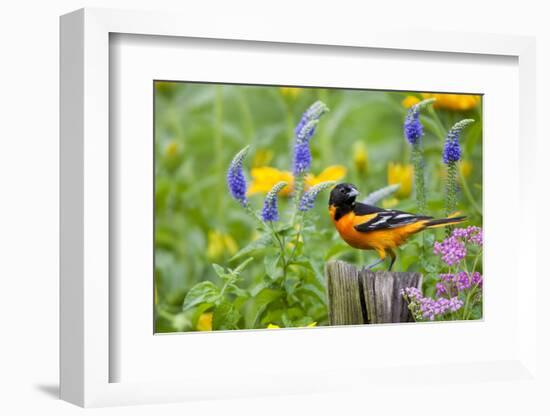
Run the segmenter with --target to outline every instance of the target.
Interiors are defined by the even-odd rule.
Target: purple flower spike
[[[422,101],[414,105],[408,110],[403,127],[404,135],[408,142],[413,145],[417,144],[420,140],[424,133],[423,130],[423,126],[419,120],[420,110],[427,106],[435,101],[435,98],[431,98]]]
[[[316,101],[304,112],[301,119],[297,125],[295,129],[295,135],[298,137],[303,128],[309,121],[314,120],[319,120],[323,114],[329,111],[328,107],[321,101]]]
[[[249,146],[247,146],[236,154],[231,163],[227,175],[227,182],[229,190],[233,198],[238,201],[244,206],[247,204],[246,194],[247,186],[242,167],[244,158],[245,158],[249,150]]]
[[[415,105],[410,108],[405,119],[404,126],[404,135],[407,140],[412,144],[416,144],[420,140],[423,135],[423,127],[419,119],[419,108]]]
[[[456,123],[449,131],[446,138],[443,151],[443,160],[446,165],[459,161],[461,156],[461,150],[459,142],[459,137],[464,128],[475,121],[472,119],[465,119]]]
[[[333,181],[326,181],[328,182],[323,182],[313,186],[306,192],[305,192],[300,201],[299,210],[303,212],[308,211],[313,208],[316,199],[319,193],[326,189],[331,187],[336,183]]]
[[[328,111],[328,107],[321,101],[316,101],[313,105],[309,107],[303,115],[295,130],[296,139],[295,140],[293,172],[295,176],[305,173],[311,166],[311,155],[309,143],[311,138],[315,132],[316,126],[321,116]]]
[[[278,208],[278,202],[277,195],[286,185],[287,187],[287,182],[282,181],[277,183],[268,193],[264,201],[264,205],[262,211],[262,218],[264,222],[273,222],[278,221],[279,217]]]

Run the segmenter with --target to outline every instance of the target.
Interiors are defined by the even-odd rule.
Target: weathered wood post
[[[406,302],[401,295],[401,290],[407,287],[416,287],[421,289],[422,283],[422,274],[414,272],[402,272],[370,271],[365,268],[359,269],[352,265],[341,261],[329,261],[324,268],[327,281],[327,290],[329,310],[329,325],[342,325],[407,322],[412,321]]]

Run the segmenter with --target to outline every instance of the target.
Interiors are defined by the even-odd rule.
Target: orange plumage
[[[355,248],[366,250],[376,250],[381,258],[386,258],[385,250],[396,248],[404,243],[411,235],[424,229],[428,220],[423,220],[396,228],[390,229],[383,229],[366,232],[360,232],[354,227],[375,218],[377,214],[358,216],[352,211],[342,217],[337,221],[333,218],[337,207],[331,206],[330,211],[331,218],[339,234],[346,243]]]

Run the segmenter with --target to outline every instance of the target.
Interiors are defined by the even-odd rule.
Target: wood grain
[[[365,268],[359,270],[354,266],[341,261],[329,261],[325,267],[325,271],[327,282],[327,290],[329,309],[329,325],[346,325],[407,322],[412,321],[407,305],[401,294],[401,290],[407,287],[416,287],[421,289],[422,283],[422,274],[414,272],[403,272],[371,271]]]

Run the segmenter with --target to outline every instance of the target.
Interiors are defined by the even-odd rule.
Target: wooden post
[[[422,283],[422,274],[414,272],[402,272],[370,271],[365,268],[359,269],[352,265],[341,261],[329,261],[324,268],[327,281],[327,289],[329,309],[329,325],[347,325],[408,322],[412,320],[407,305],[400,292],[407,287],[416,287],[421,289]]]

